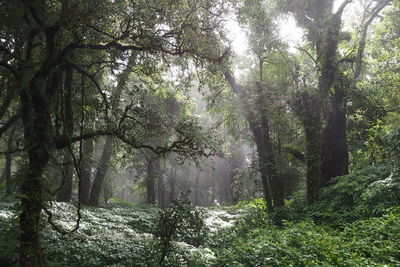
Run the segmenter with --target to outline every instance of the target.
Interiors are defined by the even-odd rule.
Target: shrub
[[[400,204],[400,175],[398,171],[388,166],[373,166],[355,171],[350,174],[338,177],[332,179],[332,184],[322,189],[319,198],[320,200],[310,207],[312,217],[317,221],[324,221],[336,225],[340,225],[360,219],[381,215],[383,210]]]
[[[388,211],[381,217],[357,221],[345,227],[343,231],[336,230],[329,227],[316,225],[312,221],[295,222],[284,222],[283,228],[271,225],[267,227],[250,229],[245,236],[237,236],[233,239],[231,233],[236,230],[227,231],[222,234],[223,246],[214,248],[218,261],[218,266],[382,266],[386,264],[396,266],[400,264],[400,246],[398,242],[400,235],[400,230],[398,226],[400,222],[400,209]]]
[[[159,265],[163,264],[166,256],[173,251],[174,246],[173,241],[179,241],[198,247],[206,241],[208,231],[209,231],[205,224],[204,215],[201,210],[195,209],[187,198],[182,198],[172,204],[171,208],[160,211],[155,225],[154,235],[158,241],[158,245],[160,252]]]
[[[0,203],[0,262],[0,266],[16,266],[18,262],[18,250],[17,252],[18,244],[18,222],[17,217],[13,215],[15,212],[15,208],[13,203]]]

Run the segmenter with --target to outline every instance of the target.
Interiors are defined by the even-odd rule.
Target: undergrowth
[[[54,231],[43,220],[41,237],[46,266],[232,266],[400,266],[400,207],[399,202],[400,174],[392,169],[384,166],[374,166],[332,180],[332,184],[321,191],[320,198],[313,206],[305,207],[303,194],[299,193],[286,202],[286,206],[268,215],[265,211],[265,203],[260,199],[240,203],[231,207],[194,208],[186,201],[177,202],[170,209],[162,210],[149,206],[116,201],[99,208],[83,207],[82,212],[82,220],[79,230],[71,235],[61,236]],[[11,203],[0,203],[0,266],[17,266],[18,226],[18,205]],[[65,229],[73,229],[76,217],[76,207],[71,204],[53,202],[54,222]]]

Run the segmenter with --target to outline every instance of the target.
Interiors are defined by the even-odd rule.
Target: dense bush
[[[14,210],[16,209],[13,203],[0,203],[0,266],[12,266],[17,263],[18,257],[17,251],[18,243],[16,237],[18,234],[17,228],[18,222],[16,217],[14,217]]]
[[[183,198],[173,203],[169,209],[159,211],[156,221],[154,232],[154,234],[158,241],[156,244],[160,251],[159,262],[160,265],[165,265],[165,258],[172,253],[176,253],[176,247],[173,241],[179,241],[198,247],[206,241],[208,231],[209,231],[205,224],[204,215],[201,210],[195,209],[187,198]]]
[[[376,165],[353,171],[351,174],[333,178],[328,186],[324,187],[320,190],[318,201],[309,206],[306,203],[304,192],[297,192],[287,201],[285,206],[274,211],[269,216],[274,222],[289,221],[293,221],[300,222],[306,220],[311,220],[318,224],[328,224],[335,227],[343,227],[347,224],[358,220],[382,215],[383,211],[391,207],[400,206],[400,171],[395,167],[387,165]]]
[[[218,259],[218,266],[376,266],[386,264],[400,265],[400,246],[398,242],[400,235],[400,209],[388,211],[383,217],[373,218],[358,221],[346,227],[343,231],[335,230],[331,228],[317,225],[310,221],[305,221],[298,223],[285,222],[283,227],[278,227],[271,224],[262,228],[249,229],[246,234],[240,236],[241,231],[237,231],[236,227],[242,228],[241,223],[229,231],[221,231],[219,237],[220,241],[214,250]]]
[[[381,215],[384,210],[390,207],[400,205],[400,172],[389,166],[373,166],[354,171],[350,174],[344,176],[333,178],[331,185],[322,189],[320,193],[320,200],[310,207],[311,216],[317,221],[321,221],[328,222],[335,225],[340,225],[348,222],[352,222],[359,219],[372,217]]]

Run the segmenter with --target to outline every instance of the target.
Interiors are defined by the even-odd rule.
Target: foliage
[[[153,234],[157,210],[147,205],[126,205],[126,203],[115,203],[99,208],[86,208],[82,210],[82,220],[79,230],[75,233],[64,236],[58,235],[48,224],[44,228],[41,235],[46,265],[47,266],[158,266],[156,244]],[[0,252],[1,266],[10,266],[17,261],[17,220],[12,219],[14,212],[11,204],[1,203],[0,222],[0,230],[2,230],[0,237]],[[166,266],[178,266],[174,263],[185,266],[190,263],[194,263],[194,266],[208,266],[213,259],[212,253],[209,249],[198,248],[183,242],[174,242],[175,253],[169,256]],[[54,214],[54,222],[62,227],[70,229],[75,225],[75,208],[72,204],[56,203],[51,210]]]
[[[400,209],[395,207],[382,211],[382,216],[365,219],[360,219],[337,230],[325,225],[319,225],[307,219],[295,222],[284,221],[281,227],[275,226],[264,211],[266,205],[258,199],[232,207],[216,207],[199,211],[190,206],[188,202],[176,203],[171,209],[162,211],[149,206],[120,204],[116,202],[101,208],[86,208],[82,211],[83,219],[80,229],[76,233],[65,236],[60,236],[47,226],[42,231],[43,248],[45,253],[47,266],[159,266],[160,245],[161,240],[160,221],[165,226],[171,225],[160,218],[180,218],[180,228],[174,230],[174,239],[170,241],[171,248],[162,266],[337,266],[381,266],[385,264],[395,266],[400,264],[400,246],[398,242],[400,235]],[[0,257],[2,266],[12,266],[16,261],[16,220],[12,217],[15,212],[12,204],[1,202],[0,223],[1,234],[0,239]],[[68,229],[74,225],[73,215],[75,207],[69,204],[57,204],[53,208],[56,223]],[[206,232],[212,230],[200,247],[193,246],[185,242],[198,242],[197,234],[193,231],[198,225],[199,216],[204,219],[202,229]]]
[[[250,228],[245,235],[239,235],[236,227],[227,231],[222,230],[219,237],[221,241],[218,246],[214,248],[218,261],[218,266],[375,266],[385,264],[399,265],[400,248],[397,241],[400,233],[397,226],[400,221],[399,209],[386,212],[382,217],[363,220],[358,221],[346,227],[343,232],[326,227],[316,225],[310,221],[305,221],[297,223],[286,222],[282,229],[271,224],[263,227]]]
[[[171,208],[159,212],[154,231],[155,236],[159,242],[160,254],[159,264],[162,265],[167,255],[168,254],[173,251],[174,247],[171,241],[180,241],[198,247],[204,243],[207,237],[208,230],[205,224],[203,213],[199,210],[197,210],[192,206],[187,198],[182,198],[172,204]]]
[[[313,218],[319,221],[323,221],[338,225],[348,222],[352,222],[358,219],[381,215],[383,210],[389,207],[399,205],[400,201],[399,191],[400,185],[400,178],[399,171],[388,166],[380,165],[382,166],[373,166],[354,171],[350,174],[343,176],[334,178],[331,185],[321,190],[320,197],[320,201],[310,207],[310,211]]]
[[[16,226],[18,222],[16,217],[13,215],[15,211],[15,207],[14,207],[13,203],[0,203],[0,262],[0,266],[12,266],[17,263],[18,257],[17,251],[18,243],[16,237],[18,233]]]
[[[266,225],[271,223],[270,222],[267,212],[266,214],[267,207],[264,198],[257,198],[250,201],[240,201],[235,207],[245,209],[242,217],[236,222],[238,226],[243,226],[238,228],[242,231],[246,231],[246,229],[253,228],[262,227]]]

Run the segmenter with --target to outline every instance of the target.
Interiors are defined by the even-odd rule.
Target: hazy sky
[[[279,20],[279,30],[280,36],[283,40],[287,42],[289,46],[293,49],[301,42],[304,31],[296,25],[295,19],[291,16],[287,16]],[[237,21],[232,18],[227,21],[226,28],[228,31],[228,37],[232,42],[232,47],[235,52],[239,55],[243,55],[248,48],[248,42],[247,37],[245,33],[240,27]],[[355,13],[358,13],[357,10],[360,10],[362,0],[355,1],[346,8],[343,18],[347,27],[354,23],[358,24],[357,23],[354,18],[355,18]],[[336,0],[334,3],[334,9],[336,12],[337,8],[346,0]]]

